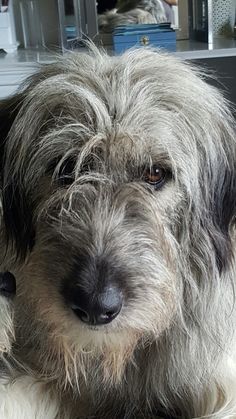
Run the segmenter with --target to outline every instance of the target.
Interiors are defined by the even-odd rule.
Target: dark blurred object
[[[207,42],[209,41],[208,36],[208,1],[206,0],[189,0],[189,30],[190,38],[197,41]]]
[[[74,13],[74,9],[73,0],[67,0],[64,2],[65,8],[65,15],[73,15]]]
[[[15,276],[10,272],[8,271],[4,271],[6,272],[0,272],[0,295],[9,298],[14,297],[16,292],[16,283]]]
[[[97,8],[98,14],[100,14],[106,12],[106,11],[111,10],[116,7],[117,0],[98,0],[97,3]]]

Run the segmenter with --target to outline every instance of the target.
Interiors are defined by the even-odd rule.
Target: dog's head
[[[231,114],[220,93],[206,84],[196,72],[173,57],[148,50],[127,52],[122,57],[110,57],[97,51],[90,54],[73,54],[68,58],[42,68],[29,82],[23,93],[2,103],[3,138],[2,179],[4,228],[8,247],[16,255],[21,266],[19,282],[21,305],[28,307],[21,316],[30,314],[32,323],[32,341],[42,339],[41,344],[52,348],[50,356],[66,354],[73,361],[80,349],[100,350],[104,357],[115,353],[129,356],[138,342],[156,339],[178,318],[191,318],[202,297],[205,302],[197,317],[206,316],[207,301],[214,292],[216,282],[230,270],[232,259],[232,232],[235,213],[235,175],[236,147]],[[106,351],[107,346],[115,351]]]

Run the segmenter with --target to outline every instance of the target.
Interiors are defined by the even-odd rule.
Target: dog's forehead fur
[[[188,67],[169,55],[156,53],[149,50],[127,52],[121,57],[109,57],[95,51],[90,54],[73,54],[66,59],[61,59],[57,63],[44,67],[39,74],[33,77],[29,88],[23,96],[23,105],[15,125],[14,142],[9,143],[8,153],[15,154],[16,147],[22,158],[17,162],[23,166],[33,166],[35,176],[39,176],[48,164],[48,156],[52,159],[69,154],[77,154],[84,147],[83,157],[92,151],[95,155],[99,150],[100,157],[108,162],[108,154],[116,163],[133,158],[137,162],[152,160],[157,162],[167,158],[174,169],[187,170],[185,162],[178,158],[183,152],[189,160],[189,177],[194,181],[198,174],[192,175],[192,170],[200,168],[196,165],[194,153],[196,147],[201,147],[207,156],[210,148],[216,155],[225,138],[222,132],[222,118],[228,120],[221,98],[216,91],[209,87]],[[212,127],[212,119],[218,113],[218,119]],[[19,166],[14,164],[11,170],[15,170]],[[202,117],[203,109],[208,117]],[[221,142],[217,141],[220,132]],[[41,164],[45,161],[45,167]]]

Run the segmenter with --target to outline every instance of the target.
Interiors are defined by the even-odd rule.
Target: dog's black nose
[[[0,295],[10,298],[10,297],[14,297],[16,292],[16,284],[15,277],[11,272],[5,271],[7,272],[0,272]]]
[[[92,325],[103,325],[109,323],[114,320],[119,313],[122,307],[123,299],[122,293],[117,287],[109,286],[99,293],[89,294],[79,287],[76,287],[74,290],[73,302],[70,303],[71,307],[75,313],[79,318],[82,322]]]

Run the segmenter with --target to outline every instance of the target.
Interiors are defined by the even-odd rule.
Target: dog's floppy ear
[[[205,269],[206,266],[209,272],[210,267],[217,267],[219,272],[222,273],[230,269],[234,254],[233,241],[236,217],[236,141],[235,122],[228,108],[224,106],[223,99],[219,95],[221,108],[215,107],[217,116],[213,115],[208,116],[212,126],[206,126],[205,131],[203,136],[204,142],[200,143],[198,151],[199,154],[196,160],[198,171],[196,191],[191,197],[189,218],[187,227],[189,232],[190,244],[191,249],[189,254],[193,255],[192,262],[195,268]],[[200,130],[197,126],[196,136]]]
[[[26,195],[26,193],[18,176],[11,172],[11,163],[7,149],[12,140],[11,133],[13,129],[24,100],[24,93],[19,93],[7,99],[0,101],[0,160],[1,182],[2,196],[3,218],[6,241],[7,245],[12,247],[16,253],[17,257],[24,257],[29,249],[31,249],[34,238],[34,233],[32,219],[32,214],[30,200]]]
[[[195,227],[195,238],[193,238],[193,242],[203,256],[204,252],[208,260],[205,261],[207,267],[213,261],[214,255],[217,266],[220,272],[226,271],[231,263],[234,252],[232,241],[235,227],[236,215],[236,137],[234,123],[231,118],[225,118],[225,121],[222,117],[219,121],[214,121],[216,127],[213,136],[212,149],[210,150],[206,147],[205,152],[201,150],[201,167],[199,173],[199,181],[200,201],[193,210],[193,214],[192,223],[197,222],[200,228]],[[196,231],[200,231],[201,237],[196,236]],[[208,253],[210,248],[212,248],[212,252]],[[207,244],[207,238],[211,241]]]
[[[217,257],[217,262],[220,270],[225,269],[231,258],[233,253],[231,240],[232,234],[232,230],[235,226],[236,216],[236,162],[233,157],[234,153],[228,157],[228,161],[219,160],[216,171],[214,174],[214,179],[216,180],[212,186],[212,202],[210,208],[210,212],[212,213],[213,223],[213,227],[211,230],[211,234]]]

